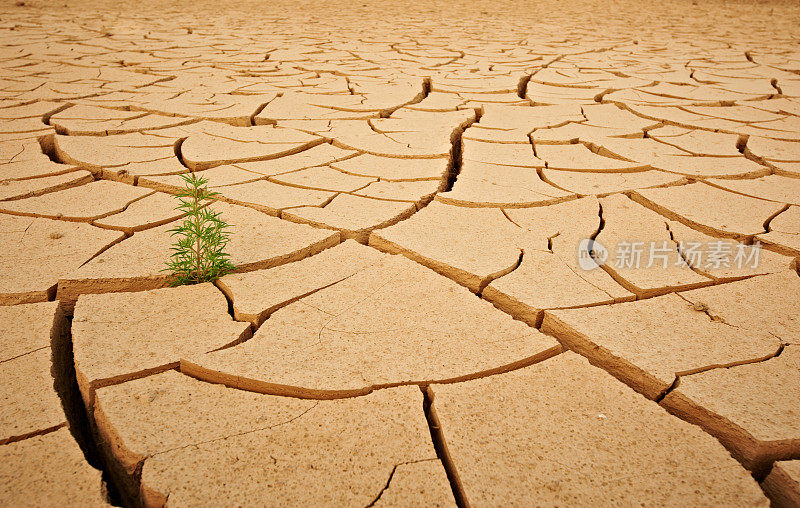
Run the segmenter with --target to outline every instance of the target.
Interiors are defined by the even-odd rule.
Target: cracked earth
[[[130,5],[3,1],[0,19],[0,504],[12,506],[208,506],[235,505],[381,506],[718,505],[800,506],[800,6],[792,2],[539,2],[534,5],[455,1],[438,6],[405,2],[156,2]],[[181,218],[174,197],[188,171],[202,174],[219,196],[211,205],[232,226],[229,253],[237,271],[215,282],[170,289],[164,268],[172,242],[169,231]],[[633,240],[660,244],[663,266],[637,267],[607,262],[588,271],[581,260],[601,260],[593,245],[615,246]],[[686,247],[692,242],[759,251],[757,265],[704,265]]]

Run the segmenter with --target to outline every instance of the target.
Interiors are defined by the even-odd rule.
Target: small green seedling
[[[187,213],[183,222],[178,226],[170,230],[171,235],[178,238],[172,249],[173,253],[164,270],[173,272],[172,286],[192,284],[213,281],[235,269],[224,249],[229,241],[229,235],[226,229],[230,227],[220,217],[220,213],[212,210],[205,205],[219,194],[207,189],[208,179],[192,174],[181,175],[187,186],[176,195],[180,202],[176,209]]]

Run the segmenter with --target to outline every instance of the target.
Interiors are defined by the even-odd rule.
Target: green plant
[[[175,208],[188,214],[180,225],[170,230],[171,235],[178,238],[172,249],[171,257],[163,271],[173,272],[172,286],[213,281],[235,269],[224,249],[230,238],[226,228],[231,227],[220,218],[220,213],[212,210],[206,204],[219,194],[207,189],[208,179],[192,174],[181,175],[187,186],[176,195],[180,204]]]

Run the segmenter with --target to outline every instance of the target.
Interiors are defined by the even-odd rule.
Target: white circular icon
[[[581,269],[588,271],[592,270],[605,263],[609,254],[607,249],[600,243],[591,239],[584,239],[579,243],[578,250],[578,263]]]

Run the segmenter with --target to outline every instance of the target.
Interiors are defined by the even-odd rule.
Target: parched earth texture
[[[0,27],[0,503],[6,506],[471,506],[799,506],[800,491],[800,6],[797,2],[637,1],[439,2],[233,1],[96,2],[2,2]],[[216,282],[172,288],[164,268],[179,220],[175,197],[189,171],[206,177],[219,198],[209,205],[231,225],[228,251],[237,270]],[[651,267],[604,263],[599,249],[636,241],[659,244],[659,263]],[[686,248],[691,242],[759,252],[758,264],[699,263]]]

